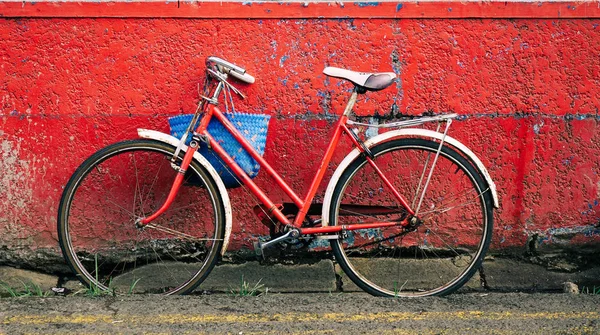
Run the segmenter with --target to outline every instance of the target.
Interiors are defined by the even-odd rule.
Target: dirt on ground
[[[37,297],[0,299],[0,334],[202,334],[206,333],[235,334],[445,334],[600,334],[600,295],[588,294],[553,294],[485,293],[456,294],[446,297],[409,299],[379,298],[360,293],[304,294],[272,294],[263,292],[260,297],[219,294],[172,297],[151,296],[99,297]]]

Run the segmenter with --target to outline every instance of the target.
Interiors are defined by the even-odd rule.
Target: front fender
[[[222,256],[227,249],[232,229],[232,210],[227,190],[221,178],[212,165],[202,155],[195,151],[193,158],[196,161],[207,170],[216,183],[222,199],[225,212],[225,221],[226,223],[224,241],[221,252]],[[179,139],[176,138],[168,134],[152,130],[142,129],[138,129],[138,134],[140,138],[150,139],[166,143],[175,147],[179,146]],[[181,151],[186,151],[188,147],[184,145]]]
[[[438,132],[425,129],[409,128],[387,132],[373,137],[365,141],[365,145],[370,148],[380,143],[388,141],[393,139],[405,137],[422,137],[441,141],[444,135]],[[329,219],[331,202],[335,186],[344,171],[360,154],[359,148],[355,148],[344,158],[335,171],[327,187],[324,199],[322,217],[322,226],[329,226]],[[499,208],[499,203],[496,187],[487,170],[481,161],[472,151],[459,141],[451,137],[446,135],[444,142],[467,157],[473,162],[484,178],[489,186],[492,195],[494,208]]]

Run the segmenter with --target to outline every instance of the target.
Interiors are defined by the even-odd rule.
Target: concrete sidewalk
[[[223,262],[214,268],[206,280],[197,288],[198,292],[227,292],[240,287],[242,282],[252,285],[260,285],[272,292],[319,292],[323,293],[336,292],[361,292],[335,263],[328,259],[299,258],[303,263],[291,265],[290,261],[277,263],[271,260],[267,266],[256,261],[249,261],[241,263],[231,263]],[[548,266],[533,264],[530,260],[496,256],[498,257],[487,257],[484,262],[483,271],[478,271],[464,287],[464,292],[516,292],[561,292],[566,282],[576,283],[580,289],[600,287],[600,267],[590,266],[581,270],[567,268],[550,270]],[[63,286],[75,291],[85,288],[76,280],[65,280],[52,275],[4,266],[0,266],[0,280],[17,290],[23,289],[23,283],[33,283],[46,292],[54,287]],[[70,271],[65,267],[64,274]]]
[[[362,292],[359,288],[347,277],[339,267],[329,260],[321,260],[311,264],[287,265],[279,264],[263,265],[256,261],[247,262],[242,264],[223,264],[216,266],[205,281],[197,290],[201,292],[228,292],[239,288],[242,281],[252,286],[259,285],[271,292],[318,292],[322,293],[341,292]],[[483,272],[478,271],[462,290],[465,291],[520,292],[562,292],[566,282],[576,283],[580,288],[600,286],[600,267],[573,273],[549,271],[541,266],[509,259],[497,258],[490,258],[484,261]],[[72,289],[83,288],[78,281],[69,281],[66,286]]]

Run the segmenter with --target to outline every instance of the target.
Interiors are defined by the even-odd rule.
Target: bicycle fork
[[[138,228],[142,228],[154,220],[166,211],[173,202],[180,188],[183,183],[185,174],[191,163],[194,154],[198,149],[198,139],[195,134],[183,158],[181,165],[179,167],[172,161],[172,166],[177,172],[176,176],[166,200],[161,207],[156,212],[149,216],[136,219],[136,225]]]

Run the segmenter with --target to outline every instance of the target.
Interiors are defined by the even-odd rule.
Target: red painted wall
[[[236,103],[239,110],[272,114],[266,157],[301,194],[306,190],[328,139],[332,115],[341,113],[351,86],[321,75],[322,68],[329,65],[365,71],[397,71],[402,82],[380,93],[368,94],[355,109],[362,115],[386,114],[395,100],[402,113],[419,114],[427,111],[460,113],[464,118],[454,124],[450,134],[472,148],[486,164],[499,189],[501,208],[497,211],[494,244],[495,249],[524,246],[529,236],[537,233],[550,242],[579,243],[597,240],[599,231],[589,226],[598,222],[600,194],[600,131],[598,111],[600,104],[600,19],[260,19],[154,19],[82,18],[78,19],[8,18],[0,19],[0,243],[7,248],[57,248],[55,221],[60,194],[69,177],[82,160],[101,147],[119,140],[135,138],[138,126],[167,131],[166,117],[193,111],[198,98],[197,85],[203,77],[204,59],[213,54],[244,66],[258,79],[254,85],[241,88],[250,98]],[[231,192],[235,215],[232,250],[251,243],[251,236],[267,233],[250,211],[254,203],[245,204],[246,192],[239,190]],[[259,184],[264,185],[274,200],[285,200],[284,195],[259,175]],[[345,154],[340,151],[333,159],[338,163]]]

